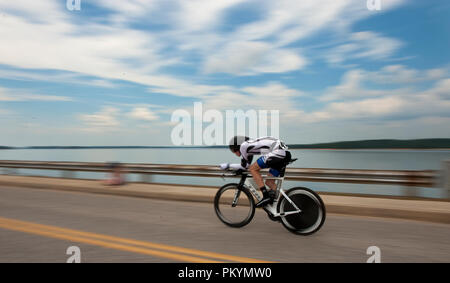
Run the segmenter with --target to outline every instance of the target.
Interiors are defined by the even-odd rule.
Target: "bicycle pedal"
[[[267,212],[267,214],[270,220],[271,220],[275,222],[280,222],[281,220],[281,218],[280,217],[276,217],[271,214],[272,213]]]

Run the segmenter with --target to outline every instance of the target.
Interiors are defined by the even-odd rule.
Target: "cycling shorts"
[[[269,173],[273,175],[275,177],[279,177],[284,174],[285,169],[287,165],[291,159],[291,155],[290,152],[282,149],[277,149],[267,154],[262,156],[257,160],[257,164],[258,164],[260,168],[264,169],[265,168],[270,168]]]

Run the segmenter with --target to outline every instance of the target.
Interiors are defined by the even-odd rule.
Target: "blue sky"
[[[81,11],[68,11],[65,0],[17,1],[0,0],[0,145],[171,145],[170,133],[175,125],[169,121],[176,108],[192,111],[194,102],[202,102],[205,110],[280,110],[280,137],[288,143],[305,143],[382,138],[408,139],[413,138],[450,137],[450,63],[448,50],[450,45],[450,2],[442,0],[381,0],[381,11],[368,11],[366,0],[306,0],[302,1],[240,0],[163,0],[147,1],[81,0]]]

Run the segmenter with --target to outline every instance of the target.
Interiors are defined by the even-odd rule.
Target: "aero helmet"
[[[235,136],[230,140],[229,144],[229,148],[233,153],[239,151],[240,149],[241,144],[246,141],[249,140],[249,137],[243,136]]]

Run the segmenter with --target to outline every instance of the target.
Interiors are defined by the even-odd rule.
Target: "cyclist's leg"
[[[278,149],[274,151],[260,157],[255,163],[250,166],[250,171],[254,177],[255,181],[258,186],[264,186],[263,178],[261,177],[260,170],[266,168],[270,168],[269,172],[269,176],[279,177],[284,171],[287,163],[287,159],[290,159],[290,154],[288,155],[286,150]],[[275,184],[275,180],[266,180],[266,184],[269,184],[271,188]]]
[[[270,168],[269,173],[268,175],[272,177],[280,177],[284,172],[287,163],[287,159],[290,159],[290,155],[287,154],[287,151],[283,150],[277,150],[275,151],[270,153],[265,156],[261,157],[261,162],[258,158],[258,162],[260,163],[264,162],[265,169],[266,168]],[[276,184],[275,180],[271,179],[267,180],[266,181],[266,185],[270,187],[271,189],[275,190],[276,188]]]
[[[261,207],[267,204],[272,202],[275,196],[275,191],[266,188],[264,181],[261,175],[260,170],[266,167],[262,161],[262,160],[258,159],[258,161],[251,165],[249,169],[255,182],[260,189],[263,194],[263,198],[257,203],[256,202],[256,207]]]
[[[271,156],[261,156],[255,163],[251,165],[249,169],[258,188],[263,188],[266,184],[270,189],[275,190],[276,188],[275,180],[267,180],[266,179],[265,184],[260,172],[261,169],[268,168],[268,164],[266,164],[266,160]],[[278,172],[277,171],[271,168],[269,172],[268,176],[272,177],[274,176],[278,176],[276,172]]]
[[[276,190],[276,185],[275,180],[271,179],[267,179],[265,183],[267,187],[268,186],[270,189],[275,190]],[[274,176],[269,170],[268,176],[271,177],[277,177],[275,176]]]
[[[256,182],[258,186],[264,186],[263,180],[259,171],[266,168],[270,168],[269,174],[267,175],[271,176],[275,176],[274,173],[275,173],[273,169],[272,168],[275,163],[276,166],[276,163],[277,155],[276,155],[272,153],[268,153],[268,154],[262,156],[250,167],[250,171],[252,171],[252,166],[255,171],[254,171],[257,175],[257,179],[255,179],[255,183]],[[271,188],[272,188],[271,184],[274,183],[273,180],[266,180],[266,184],[269,184]]]
[[[272,202],[276,195],[276,185],[275,180],[266,180],[267,188],[260,173],[260,170],[266,168],[270,168],[268,176],[279,176],[278,171],[272,168],[269,163],[274,162],[273,158],[277,159],[277,155],[270,153],[260,157],[250,168],[253,177],[257,185],[263,193],[263,199],[256,204],[256,207],[260,207]]]
[[[261,168],[258,162],[256,162],[250,166],[249,169],[256,184],[257,184],[258,188],[260,188],[264,186],[264,182],[260,172],[260,170],[264,168],[265,167]]]
[[[254,180],[258,187],[259,188],[263,187],[265,185],[269,187],[269,189],[276,190],[276,185],[275,180],[270,179],[265,181],[265,184],[260,172],[261,168],[262,169],[258,164],[259,163],[255,163],[251,165],[249,169],[252,175]],[[271,169],[268,174],[269,177],[276,177],[279,175],[275,175],[271,174],[274,173]]]

